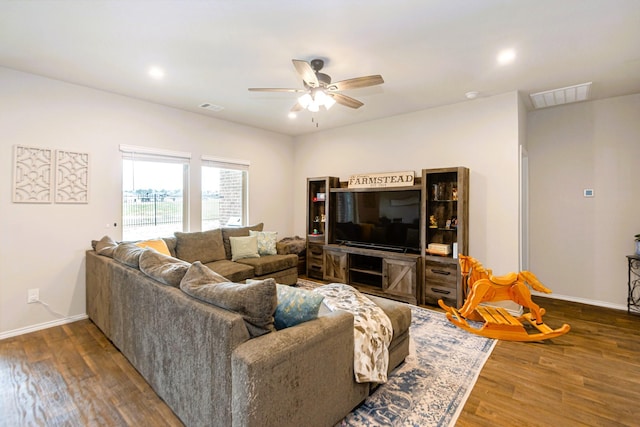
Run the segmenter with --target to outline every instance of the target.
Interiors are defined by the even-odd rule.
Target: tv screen
[[[356,191],[336,192],[336,212],[335,235],[336,243],[367,246],[383,249],[398,249],[406,251],[419,252],[420,248],[419,230],[420,222],[420,190],[406,190],[398,191],[381,190],[377,191]]]

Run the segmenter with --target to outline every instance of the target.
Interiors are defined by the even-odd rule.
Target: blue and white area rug
[[[389,377],[387,383],[381,385],[365,401],[337,425],[344,426],[372,427],[387,426],[404,426],[437,427],[453,426],[464,406],[481,370],[496,344],[495,340],[480,337],[461,330],[450,323],[443,313],[410,305],[412,314],[410,353],[406,360]],[[310,283],[306,282],[298,284],[307,287]]]

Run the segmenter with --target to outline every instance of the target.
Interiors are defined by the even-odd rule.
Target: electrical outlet
[[[34,303],[39,301],[39,289],[37,288],[33,289],[29,289],[28,292],[28,296],[27,303]]]

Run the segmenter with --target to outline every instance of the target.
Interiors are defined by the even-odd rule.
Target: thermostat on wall
[[[592,189],[584,189],[584,197],[594,197],[594,190]]]

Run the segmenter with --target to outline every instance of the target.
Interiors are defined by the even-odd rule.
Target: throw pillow
[[[139,260],[140,256],[145,249],[141,248],[136,245],[132,243],[120,243],[115,249],[113,254],[113,258],[118,261],[126,265],[134,268],[139,269]]]
[[[249,236],[249,230],[259,231],[263,231],[263,223],[259,223],[251,226],[241,227],[222,227],[223,242],[226,254],[226,259],[231,259],[232,257],[230,241],[230,237],[242,237]]]
[[[320,307],[325,296],[306,290],[285,285],[277,284],[277,291],[278,303],[274,315],[275,328],[278,330],[293,326],[317,318]]]
[[[164,284],[175,287],[179,287],[180,283],[190,266],[190,264],[186,262],[169,256],[152,249],[142,251],[139,260],[139,266],[141,271],[148,276]]]
[[[201,232],[175,232],[176,240],[176,257],[185,261],[192,263],[196,261],[200,261],[205,264],[213,261],[222,260],[226,258],[222,237],[222,233],[220,229],[215,229]]]
[[[232,254],[232,261],[236,261],[240,259],[251,258],[256,258],[260,257],[258,251],[257,236],[248,236],[246,237],[230,237],[231,250]]]
[[[95,250],[99,255],[105,255],[103,256],[113,257],[114,251],[118,245],[113,239],[108,236],[104,236],[101,240],[96,243]]]
[[[269,255],[276,255],[277,253],[276,247],[277,239],[277,232],[262,232],[258,231],[250,230],[250,236],[256,236],[257,238],[258,252],[260,256]]]
[[[144,241],[136,242],[136,245],[142,248],[150,247],[154,249],[164,255],[171,256],[169,249],[165,241],[161,239],[153,239]]]
[[[274,331],[273,316],[277,303],[276,285],[274,279],[268,279],[247,284],[229,282],[221,276],[199,262],[194,262],[190,267],[180,283],[180,288],[187,294],[195,298],[224,309],[235,312],[242,316],[248,331],[252,338]]]

